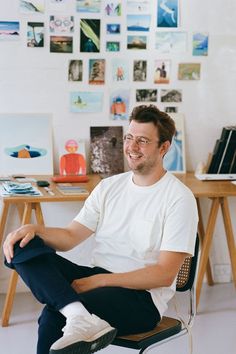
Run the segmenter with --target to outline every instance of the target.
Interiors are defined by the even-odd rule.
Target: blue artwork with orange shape
[[[33,147],[29,145],[25,144],[21,145],[19,145],[15,147],[13,147],[5,148],[4,150],[7,155],[12,157],[15,158],[33,158],[45,156],[47,154],[47,150],[45,149]]]

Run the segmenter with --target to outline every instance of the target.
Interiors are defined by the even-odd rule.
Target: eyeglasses
[[[158,140],[154,141],[151,141],[147,138],[140,136],[135,137],[130,134],[126,134],[128,135],[125,135],[123,139],[125,143],[130,144],[131,142],[135,142],[138,146],[145,147],[150,144],[154,142],[158,143]]]

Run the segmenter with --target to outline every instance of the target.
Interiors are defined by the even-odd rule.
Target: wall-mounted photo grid
[[[125,128],[128,124],[129,115],[134,105],[153,104],[165,112],[176,115],[178,122],[183,120],[184,113],[182,107],[186,85],[195,85],[201,78],[204,62],[208,55],[208,46],[209,34],[204,31],[187,32],[181,23],[181,2],[177,0],[136,0],[118,1],[96,0],[89,1],[83,0],[47,0],[37,0],[27,1],[19,0],[19,21],[6,21],[0,18],[0,41],[25,41],[27,50],[44,51],[45,55],[57,56],[64,61],[64,72],[65,84],[68,88],[68,96],[64,98],[68,103],[68,111],[79,117],[93,114],[95,127],[100,116],[107,116],[107,127],[115,125]],[[173,145],[180,145],[181,163],[166,163],[167,168],[176,172],[185,172],[184,129],[180,123],[180,131],[174,140]],[[90,168],[95,163],[86,161]],[[172,148],[170,155],[175,158]],[[75,138],[80,140],[80,135]],[[22,31],[22,26],[26,31]]]

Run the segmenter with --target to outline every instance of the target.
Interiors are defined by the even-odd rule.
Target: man
[[[159,321],[167,307],[167,303],[174,294],[176,276],[186,256],[193,255],[197,228],[197,210],[195,200],[189,189],[163,168],[163,157],[169,149],[175,130],[174,122],[167,114],[158,110],[154,105],[135,107],[131,115],[129,127],[124,139],[124,153],[131,171],[102,180],[87,199],[82,209],[69,226],[65,228],[51,228],[32,224],[23,226],[8,235],[4,244],[4,249],[7,265],[16,269],[39,301],[46,304],[39,320],[39,336],[37,354],[53,353],[57,354],[82,353],[92,353],[108,345],[117,333],[121,335],[137,333],[153,329]],[[81,243],[94,233],[96,242],[91,261],[92,267],[79,266],[57,255],[53,250],[66,251]]]

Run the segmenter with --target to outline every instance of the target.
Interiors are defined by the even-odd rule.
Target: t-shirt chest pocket
[[[152,229],[153,223],[150,221],[137,219],[130,229],[130,240],[131,244],[136,251],[140,253],[143,253],[150,250],[154,245],[154,243],[153,245],[154,240],[152,240]]]

